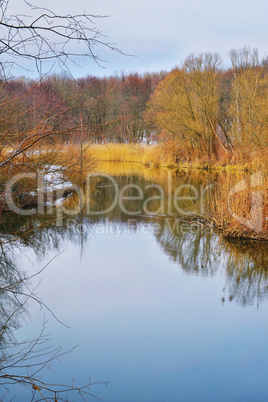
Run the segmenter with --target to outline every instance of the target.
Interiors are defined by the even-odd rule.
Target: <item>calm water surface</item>
[[[67,383],[72,376],[81,386],[90,375],[92,382],[108,381],[108,385],[100,384],[92,386],[91,392],[104,401],[130,402],[183,401],[268,401],[268,305],[267,244],[252,245],[228,242],[215,233],[175,224],[173,220],[148,216],[144,212],[129,216],[117,206],[105,215],[90,216],[86,214],[68,218],[61,229],[52,224],[36,231],[34,235],[11,246],[7,253],[11,253],[18,269],[34,273],[53,257],[57,256],[38,277],[32,279],[32,286],[41,280],[37,289],[38,295],[69,329],[59,323],[49,312],[32,302],[27,306],[28,311],[15,334],[19,340],[37,335],[46,314],[47,328],[55,345],[61,345],[67,350],[78,344],[80,346],[52,366],[53,370],[44,371],[44,379],[58,383]],[[104,183],[94,204],[96,210],[102,210],[113,197],[114,188]],[[140,186],[144,191],[153,181],[133,175],[115,177],[120,187],[133,183]],[[138,211],[141,207],[142,200],[132,201],[126,200],[128,211]],[[15,400],[28,401],[26,391],[20,390]],[[185,177],[183,182],[194,183],[190,177]],[[177,184],[183,179],[177,178]],[[155,193],[156,189],[147,189]]]

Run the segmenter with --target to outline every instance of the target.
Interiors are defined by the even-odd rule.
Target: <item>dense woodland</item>
[[[19,134],[27,133],[38,126],[39,130],[62,131],[57,140],[69,142],[69,130],[78,126],[83,126],[88,135],[88,139],[94,142],[112,141],[117,142],[141,142],[145,137],[150,138],[151,133],[143,117],[147,102],[161,80],[165,77],[166,73],[160,73],[140,75],[136,74],[114,76],[107,78],[99,78],[91,76],[75,80],[64,75],[54,75],[46,77],[40,82],[23,78],[10,80],[2,84],[1,92],[2,102],[13,100],[11,109],[9,103],[2,109],[1,124],[1,131]]]
[[[190,155],[196,152],[209,158],[223,156],[226,152],[228,156],[235,150],[242,152],[246,150],[251,152],[257,149],[262,149],[268,146],[268,81],[267,60],[260,61],[257,50],[251,50],[247,48],[230,51],[232,69],[222,69],[222,63],[219,55],[207,53],[196,56],[190,55],[185,61],[182,68],[173,70],[160,84],[152,96],[147,111],[147,120],[153,122],[156,128],[178,140],[182,147]]]
[[[177,159],[205,156],[209,158],[229,157],[234,152],[251,152],[268,147],[268,73],[266,60],[259,60],[258,51],[244,48],[230,53],[232,68],[223,69],[219,55],[207,53],[188,56],[181,68],[175,68],[169,73],[164,72],[140,75],[136,73],[100,78],[89,76],[75,80],[65,75],[53,75],[45,77],[39,82],[25,78],[5,80],[1,86],[1,112],[0,121],[2,136],[2,144],[18,141],[30,132],[44,134],[58,142],[69,142],[71,134],[80,126],[86,134],[84,141],[129,143],[156,140],[172,141],[172,147],[177,150]]]

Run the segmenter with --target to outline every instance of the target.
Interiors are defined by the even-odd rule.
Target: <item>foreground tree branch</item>
[[[35,294],[35,289],[32,290],[29,286],[29,281],[35,277],[39,276],[51,261],[51,259],[41,270],[30,276],[21,277],[18,271],[12,278],[2,278],[0,285],[0,300],[1,306],[0,329],[0,384],[2,387],[1,400],[12,400],[14,386],[19,385],[28,389],[29,400],[35,401],[48,400],[58,401],[61,400],[67,401],[71,396],[79,400],[86,400],[90,397],[100,400],[90,392],[92,386],[99,383],[92,383],[90,379],[82,385],[80,385],[72,379],[69,384],[61,384],[45,381],[44,377],[45,373],[55,362],[60,361],[62,357],[76,349],[76,346],[69,350],[63,350],[62,346],[57,346],[53,344],[51,337],[46,331],[47,320],[44,317],[43,325],[38,335],[32,339],[28,339],[17,341],[14,335],[14,330],[19,327],[20,315],[24,315],[27,310],[27,304],[29,300],[33,300],[46,309],[59,321],[48,307]]]
[[[69,71],[68,62],[76,63],[80,57],[84,57],[92,59],[99,64],[101,59],[95,51],[96,47],[105,47],[117,52],[123,53],[113,44],[108,42],[105,37],[95,25],[95,20],[99,18],[104,18],[108,16],[93,15],[86,13],[77,14],[73,15],[69,14],[61,15],[55,13],[51,10],[37,7],[24,0],[21,4],[25,6],[25,11],[31,15],[15,15],[10,12],[10,0],[2,0],[0,3],[0,26],[1,30],[0,41],[0,54],[5,56],[5,61],[10,62],[25,59],[29,59],[34,61],[40,74],[44,62],[56,62],[60,68]]]

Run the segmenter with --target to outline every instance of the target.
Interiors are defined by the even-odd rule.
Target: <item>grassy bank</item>
[[[199,153],[188,155],[174,140],[152,145],[132,144],[116,144],[112,143],[104,144],[94,144],[90,146],[90,152],[94,160],[106,162],[131,162],[140,163],[146,166],[155,167],[166,167],[178,170],[181,169],[200,169],[216,171],[231,171],[235,172],[244,171],[248,171],[252,172],[260,170],[264,171],[268,171],[268,149],[252,152],[248,149],[238,150],[229,155],[225,155],[219,159],[213,158],[207,158],[198,154]]]
[[[96,161],[113,162],[129,162],[140,163],[147,166],[156,167],[175,167],[174,159],[167,155],[164,155],[161,145],[157,144],[155,145],[129,144],[119,144],[110,143],[106,144],[95,144],[90,147],[90,151],[93,157]]]
[[[247,158],[243,160],[236,157],[237,164],[223,165],[210,163],[205,165],[200,161],[178,164],[178,172],[182,166],[181,174],[187,175],[187,169],[192,179],[193,173],[196,177],[193,183],[200,181],[205,185],[212,184],[212,190],[208,193],[210,207],[206,209],[204,216],[200,217],[202,221],[211,225],[225,237],[235,239],[268,240],[268,196],[268,187],[267,160],[254,154],[252,159]],[[167,166],[159,156],[162,151],[161,146],[148,147],[139,145],[132,145],[108,144],[108,146],[98,145],[91,148],[92,155],[103,162],[98,162],[98,169],[114,176],[121,175],[134,174],[164,185],[167,183],[167,172],[163,169],[146,168],[146,166]],[[176,182],[176,178],[173,170],[172,175],[172,189]],[[109,160],[123,163],[115,164],[109,163]],[[150,160],[149,156],[155,158]]]
[[[168,176],[171,181],[171,189],[174,194],[178,183],[178,175],[180,175],[180,184],[191,183],[197,187],[201,182],[204,187],[212,183],[212,190],[207,194],[210,199],[210,208],[206,209],[205,214],[202,218],[225,236],[231,238],[268,239],[268,183],[267,160],[265,151],[249,154],[242,153],[232,155],[232,160],[226,161],[210,161],[194,156],[187,161],[187,155],[180,154],[184,160],[179,160],[177,148],[170,143],[164,143],[149,146],[140,144],[67,144],[49,149],[44,149],[40,152],[20,156],[12,167],[6,166],[1,172],[6,174],[2,178],[3,185],[8,177],[21,172],[22,167],[24,172],[32,172],[45,166],[52,165],[60,167],[64,179],[80,186],[84,185],[88,172],[100,171],[113,176],[120,176],[135,175],[160,185],[166,190],[168,183]],[[22,194],[33,189],[28,180],[19,182],[18,194]],[[164,168],[173,168],[168,174]],[[259,179],[254,180],[255,174],[259,174]],[[234,191],[239,182],[239,187]]]
[[[225,154],[218,158],[214,156],[209,158],[194,151],[190,153],[181,147],[181,144],[172,140],[150,145],[135,143],[122,144],[118,143],[94,144],[87,143],[79,144],[54,144],[52,150],[49,146],[38,147],[32,150],[33,154],[20,154],[19,165],[31,164],[36,166],[48,163],[53,163],[55,164],[81,167],[83,165],[85,167],[94,162],[112,162],[135,163],[154,168],[163,167],[178,170],[186,170],[193,169],[215,171],[245,172],[245,171],[253,173],[259,171],[268,172],[268,148],[251,152],[250,149],[235,149],[232,154]],[[0,155],[1,160],[8,156],[7,150],[1,150],[4,155]]]
[[[167,182],[167,174],[164,169],[155,169],[159,167],[173,168],[172,176],[174,176],[174,170],[185,172],[187,177],[187,169],[191,175],[195,172],[196,182],[200,181],[206,186],[211,179],[214,188],[210,195],[211,199],[210,206],[203,218],[226,237],[230,238],[251,239],[268,239],[268,190],[268,175],[266,150],[251,153],[247,150],[234,152],[228,159],[214,160],[203,159],[192,155],[191,160],[179,161],[179,152],[173,142],[147,146],[140,144],[102,144],[92,145],[85,151],[88,158],[91,157],[95,162],[98,170],[103,171],[114,176],[133,174],[166,186]],[[175,177],[172,177],[172,184],[176,184]],[[121,162],[114,165],[110,162]],[[184,154],[180,153],[181,159]],[[255,174],[259,175],[257,180]],[[66,153],[71,152],[66,149]]]

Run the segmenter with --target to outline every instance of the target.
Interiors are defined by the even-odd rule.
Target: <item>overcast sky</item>
[[[226,66],[228,62],[228,53],[230,49],[240,48],[245,45],[258,49],[262,55],[267,53],[268,23],[267,25],[268,7],[268,0],[152,0],[32,0],[32,4],[44,6],[63,14],[86,12],[93,14],[107,15],[110,17],[96,20],[97,27],[106,35],[108,40],[115,43],[124,53],[136,55],[134,57],[124,56],[100,47],[95,49],[95,52],[108,62],[102,63],[105,69],[98,66],[93,60],[81,61],[82,69],[75,66],[70,67],[74,76],[96,75],[101,76],[124,72],[137,72],[141,73],[165,70],[169,71],[176,65],[180,65],[189,53],[212,52],[218,52],[222,57]],[[16,12],[20,11],[19,4],[20,0],[9,0],[16,5]],[[15,75],[26,75],[28,74],[16,68]]]

